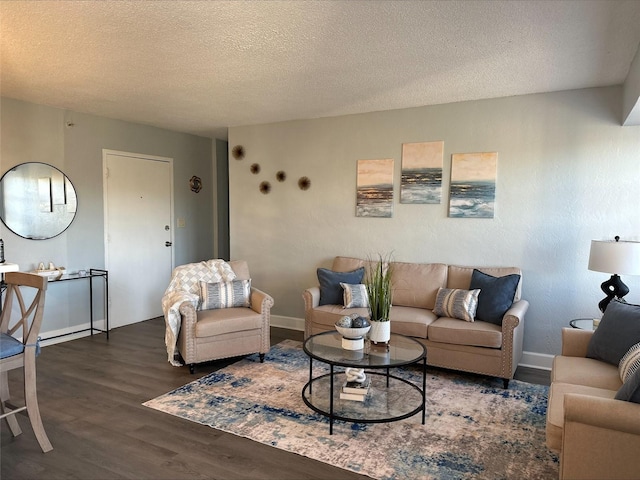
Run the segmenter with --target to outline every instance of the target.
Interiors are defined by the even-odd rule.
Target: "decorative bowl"
[[[364,327],[358,328],[340,327],[342,326],[335,325],[336,330],[345,338],[350,339],[358,339],[364,337],[371,327],[371,325]]]

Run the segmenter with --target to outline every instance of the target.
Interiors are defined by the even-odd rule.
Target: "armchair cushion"
[[[640,342],[631,347],[627,352],[622,358],[619,364],[619,372],[621,380],[624,382],[631,376],[636,372],[640,370]]]
[[[640,341],[640,306],[613,300],[608,305],[598,327],[591,337],[587,350],[587,357],[598,359],[617,366],[622,358],[632,346]]]
[[[0,358],[6,358],[22,353],[24,350],[24,344],[15,338],[10,335],[4,333],[0,333]]]
[[[474,269],[471,278],[470,289],[480,289],[476,314],[477,319],[499,325],[502,325],[502,320],[504,315],[513,303],[518,285],[521,277],[519,274],[512,274],[496,277]]]
[[[322,268],[317,268],[317,275],[320,287],[320,298],[319,305],[343,305],[343,290],[340,283],[355,284],[361,283],[364,275],[365,267],[361,267],[355,270],[347,272],[338,272]]]
[[[222,282],[212,283],[200,282],[201,309],[204,310],[228,308],[241,307],[250,307],[250,296],[251,280],[234,280],[229,282]]]

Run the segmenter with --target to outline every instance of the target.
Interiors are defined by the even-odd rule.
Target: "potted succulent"
[[[371,326],[369,337],[372,342],[377,343],[385,343],[389,341],[390,337],[390,326],[389,315],[392,302],[391,267],[388,257],[384,259],[380,254],[376,263],[370,260],[370,265],[366,275],[365,281],[369,304],[369,311]]]

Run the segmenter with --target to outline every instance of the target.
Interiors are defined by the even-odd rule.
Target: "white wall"
[[[231,259],[248,259],[254,284],[274,296],[274,316],[304,318],[302,292],[305,287],[317,284],[316,267],[329,267],[334,255],[364,256],[392,251],[397,261],[440,262],[464,265],[489,265],[518,266],[523,269],[523,297],[532,303],[525,322],[525,350],[545,354],[560,352],[560,330],[571,318],[598,316],[597,302],[604,296],[598,287],[609,275],[587,270],[590,240],[614,237],[640,240],[640,127],[620,127],[622,88],[609,87],[496,99],[329,118],[229,128],[229,148],[243,144],[247,156],[239,162],[229,155]],[[495,219],[452,219],[447,217],[451,153],[494,151],[499,153]],[[398,203],[402,143],[443,140],[445,152],[442,205],[407,205]],[[394,158],[396,192],[392,219],[355,217],[356,162],[360,159]],[[622,277],[631,290],[627,300],[640,304],[640,277]],[[308,192],[298,189],[297,178],[308,175],[312,183]],[[258,184],[265,179],[274,187],[267,196],[259,192]],[[274,176],[279,169],[285,171],[288,179],[280,184]],[[253,162],[262,166],[257,176],[248,169]]]
[[[90,268],[104,268],[104,241],[102,149],[108,149],[174,158],[174,211],[176,218],[186,218],[186,228],[177,228],[174,218],[175,238],[175,261],[177,265],[213,257],[213,205],[216,191],[213,174],[212,139],[121,121],[44,106],[3,97],[0,102],[0,175],[15,165],[26,162],[42,162],[50,164],[61,170],[70,178],[77,192],[78,206],[76,218],[66,231],[53,239],[33,241],[18,237],[0,223],[0,237],[5,241],[5,254],[8,262],[18,263],[23,271],[33,270],[41,262],[52,262],[71,270]],[[42,331],[43,339],[60,330],[75,330],[74,326],[88,322],[88,284],[82,280],[49,285]],[[203,178],[203,190],[197,194],[190,191],[189,180],[194,174]],[[96,318],[102,318],[102,302],[96,297]],[[143,280],[145,272],[133,272]]]

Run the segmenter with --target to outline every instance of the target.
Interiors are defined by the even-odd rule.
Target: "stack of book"
[[[340,398],[343,399],[350,400],[359,401],[363,402],[368,394],[370,385],[370,377],[367,377],[364,382],[360,383],[361,382],[349,381],[345,382],[340,393]]]

